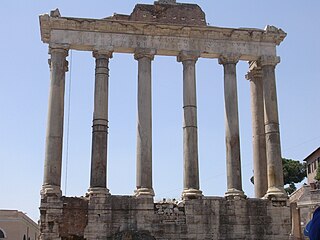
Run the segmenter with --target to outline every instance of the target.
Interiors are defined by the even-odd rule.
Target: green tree
[[[283,169],[284,179],[284,184],[298,183],[302,181],[307,175],[306,170],[306,164],[299,161],[290,159],[282,158]]]
[[[318,181],[320,181],[320,167],[318,164],[316,175],[314,179]]]
[[[290,183],[288,187],[285,188],[285,191],[290,195],[291,194],[297,189],[294,183]]]
[[[284,180],[285,185],[289,184],[289,187],[285,188],[286,192],[289,194],[293,193],[296,189],[296,188],[295,184],[300,182],[307,176],[306,169],[306,164],[299,161],[290,159],[282,158]],[[319,172],[319,180],[320,178],[320,168],[318,168]],[[250,180],[254,184],[253,180],[253,176]]]

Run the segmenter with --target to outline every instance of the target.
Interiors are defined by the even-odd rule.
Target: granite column
[[[90,187],[89,192],[93,193],[100,192],[105,194],[109,194],[109,191],[107,187],[107,148],[108,126],[108,96],[109,74],[109,59],[112,58],[112,52],[108,51],[103,51],[100,50],[92,52],[96,62],[95,73],[94,106],[93,120],[92,133],[92,144],[91,167],[91,172]]]
[[[152,185],[152,104],[151,63],[154,58],[155,51],[150,49],[137,49],[135,53],[135,58],[138,62],[138,96],[137,100],[138,104],[137,109],[137,165],[136,188],[135,195],[138,197],[153,197],[154,193]]]
[[[286,199],[287,195],[284,189],[283,171],[280,141],[279,122],[278,116],[277,95],[276,89],[275,70],[276,65],[280,62],[280,58],[275,56],[261,56],[259,63],[261,65],[263,77],[264,101],[265,122],[266,146],[267,165],[268,183],[268,190],[264,198],[279,200]]]
[[[47,126],[45,155],[44,178],[41,194],[44,195],[48,193],[58,195],[56,196],[61,196],[61,178],[62,156],[63,136],[64,114],[65,77],[65,73],[68,69],[68,62],[65,60],[68,55],[68,46],[58,45],[56,46],[50,46],[49,53],[51,55],[51,59],[49,59],[49,63],[51,75],[48,112]]]
[[[239,128],[238,107],[237,85],[236,70],[236,65],[239,59],[238,55],[230,55],[221,55],[219,59],[219,64],[222,64],[224,68],[224,87],[225,109],[225,116],[226,138],[226,151],[227,173],[227,191],[225,195],[227,197],[245,197],[242,187],[241,171],[240,148]]]
[[[265,136],[264,121],[263,91],[263,84],[261,67],[257,65],[257,61],[249,62],[250,66],[250,70],[246,76],[246,78],[250,81],[251,101],[252,122],[253,144],[253,157],[254,175],[254,179],[255,197],[262,198],[266,193],[268,188],[267,171],[266,148]]]
[[[195,65],[197,60],[199,56],[199,52],[192,52],[182,51],[178,57],[178,61],[183,63],[183,118],[183,144],[184,166],[184,189],[182,195],[184,199],[198,198],[202,197],[202,191],[200,191],[199,180],[198,152],[198,140],[197,117],[196,85],[196,78]]]

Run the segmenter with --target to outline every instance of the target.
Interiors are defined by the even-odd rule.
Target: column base
[[[88,202],[87,225],[84,231],[84,238],[88,240],[96,240],[107,239],[110,229],[110,223],[112,222],[111,215],[111,204],[112,200],[111,199],[109,189],[102,187],[93,187],[88,189],[87,197],[89,201]]]
[[[54,195],[58,197],[61,197],[62,195],[62,190],[61,192],[60,186],[50,185],[43,185],[41,190],[40,193],[40,194],[42,198],[47,195]]]
[[[267,192],[265,196],[262,198],[265,199],[279,201],[287,201],[288,197],[288,196],[283,187],[277,188],[279,187],[270,187]]]
[[[151,198],[153,198],[155,196],[154,191],[152,188],[139,188],[135,190],[134,195],[136,197]]]
[[[183,200],[192,199],[198,199],[203,197],[202,191],[198,189],[195,189],[191,188],[189,189],[184,189],[182,193],[182,198]]]
[[[111,195],[109,191],[109,189],[100,187],[95,187],[93,188],[89,188],[88,190],[88,194],[89,198],[91,196],[107,196]]]
[[[242,190],[238,190],[233,188],[230,189],[229,188],[225,194],[225,197],[228,199],[240,200],[241,199],[246,199],[247,197]]]

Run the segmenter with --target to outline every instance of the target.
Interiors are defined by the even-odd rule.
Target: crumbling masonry
[[[44,175],[44,180],[41,192],[41,240],[80,239],[94,240],[99,239],[229,239],[288,239],[291,228],[290,214],[283,182],[275,75],[275,68],[280,60],[276,53],[276,46],[282,42],[286,35],[282,30],[268,25],[264,30],[256,29],[236,29],[213,27],[207,25],[204,13],[198,5],[177,3],[173,0],[160,0],[151,5],[137,4],[131,15],[118,14],[104,19],[88,19],[61,17],[58,9],[40,17],[41,37],[43,42],[49,44],[51,81],[49,102]],[[152,61],[156,55],[174,56],[183,66],[183,104],[184,188],[181,201],[154,203],[154,191],[152,183],[152,124],[151,73]],[[62,144],[63,138],[65,73],[68,69],[66,58],[70,49],[84,51],[91,51],[96,62],[92,143],[91,176],[90,185],[86,197],[72,198],[62,196],[61,189]],[[108,64],[114,53],[131,53],[138,62],[137,168],[136,190],[134,196],[115,196],[110,194],[107,185],[108,90],[109,72]],[[218,59],[224,70],[224,77],[226,142],[227,188],[225,197],[213,197],[203,196],[199,183],[196,84],[196,63],[199,58]],[[242,189],[238,113],[236,67],[238,61],[249,61],[249,69],[247,78],[250,82],[251,92],[253,132],[255,199],[248,199]]]

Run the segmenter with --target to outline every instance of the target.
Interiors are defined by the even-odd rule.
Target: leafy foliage
[[[282,158],[283,169],[284,179],[284,184],[298,183],[302,181],[307,175],[306,170],[306,164],[300,162],[295,160],[290,159]]]
[[[285,188],[285,191],[290,195],[291,194],[297,189],[294,183],[290,183],[288,187]]]
[[[306,164],[299,161],[290,159],[282,158],[284,180],[285,185],[289,184],[289,187],[285,188],[286,192],[289,194],[293,193],[296,189],[295,183],[298,183],[302,181],[307,175],[306,168]],[[320,167],[319,167],[317,172],[317,176],[318,176],[320,181]],[[255,178],[251,177],[250,181],[254,184],[254,179]]]
[[[315,180],[320,181],[320,167],[318,164],[317,172],[316,173]]]

